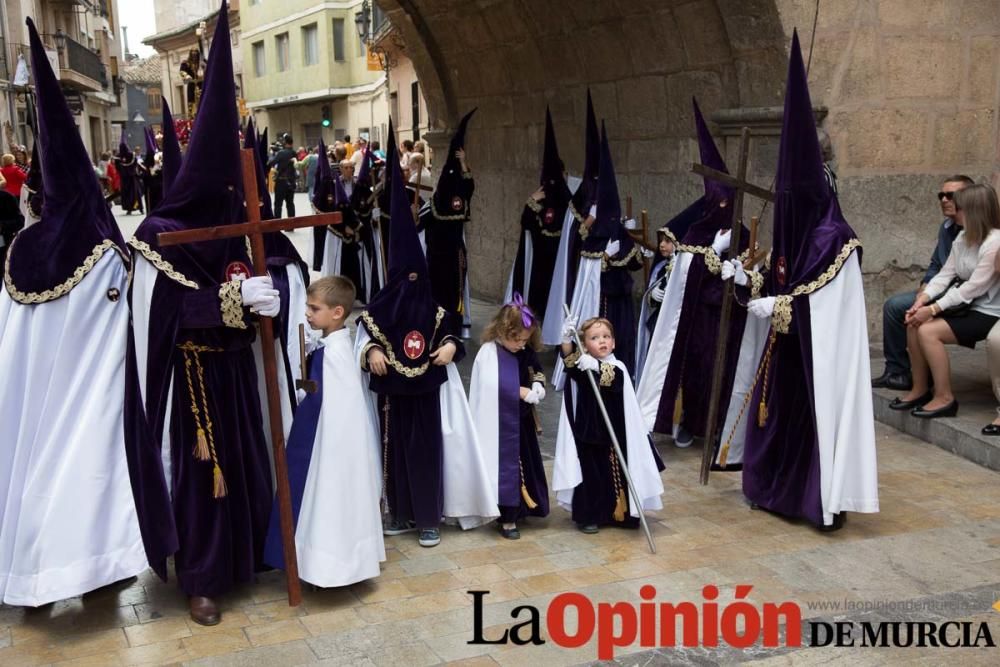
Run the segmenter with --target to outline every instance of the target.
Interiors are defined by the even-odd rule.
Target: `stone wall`
[[[483,297],[500,295],[517,246],[517,220],[525,198],[537,185],[545,105],[550,105],[563,158],[573,173],[582,168],[585,89],[591,88],[598,117],[606,120],[621,191],[632,196],[637,210],[648,209],[652,226],[666,221],[700,193],[701,182],[688,171],[697,157],[690,101],[694,94],[708,116],[720,110],[781,105],[791,30],[797,26],[808,57],[815,5],[812,0],[435,0],[377,0],[402,33],[432,114],[445,130],[473,105],[480,108],[470,130],[467,151],[478,181],[473,221],[468,230],[473,289]],[[961,171],[982,179],[997,171],[997,105],[1000,47],[1000,17],[995,0],[840,0],[820,2],[810,74],[813,103],[829,109],[824,124],[833,139],[844,211],[865,243],[864,265],[872,334],[878,337],[883,295],[911,283],[928,259],[940,218],[934,195],[943,176]],[[763,186],[773,178],[777,137],[761,136],[753,142],[750,175]],[[729,159],[735,159],[736,140],[717,135]],[[758,212],[759,203],[748,200],[747,215]],[[430,139],[446,142],[447,130]]]

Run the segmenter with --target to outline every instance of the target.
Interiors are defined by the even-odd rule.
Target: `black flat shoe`
[[[921,407],[933,399],[933,393],[929,391],[919,397],[909,401],[904,401],[897,397],[889,405],[890,409],[901,411],[910,410]]]
[[[956,399],[951,402],[939,409],[931,410],[925,410],[922,408],[915,408],[911,411],[911,415],[918,418],[929,419],[940,417],[956,417],[959,405]]]
[[[1000,425],[993,424],[991,423],[983,428],[980,432],[984,435],[991,436],[1000,436]]]
[[[912,387],[912,379],[911,375],[904,373],[891,373],[887,371],[880,376],[872,380],[872,388],[885,388],[903,391],[909,391]]]
[[[508,529],[501,526],[500,525],[499,530],[500,535],[505,539],[514,540],[520,539],[521,536],[519,531],[516,527]]]

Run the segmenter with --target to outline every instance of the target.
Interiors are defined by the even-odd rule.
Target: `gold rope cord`
[[[753,381],[747,392],[740,410],[733,424],[730,432],[720,450],[719,459],[719,466],[725,466],[730,447],[738,427],[753,396],[754,391],[762,375],[769,368],[773,347],[776,340],[776,331],[771,328],[764,356],[759,364]],[[762,399],[758,411],[758,423],[763,426],[760,422],[761,411],[766,422],[766,395],[762,393]]]
[[[386,395],[384,405],[382,410],[384,423],[382,440],[383,448],[383,464],[382,487],[382,514],[389,514],[391,511],[388,498],[388,487],[389,473],[388,469],[389,443],[389,423],[390,399]]]
[[[196,442],[193,454],[196,461],[211,461],[213,465],[213,497],[217,499],[227,496],[228,492],[218,458],[214,440],[213,425],[209,414],[203,367],[200,360],[200,354],[204,352],[222,352],[222,349],[198,345],[191,342],[185,342],[177,347],[183,352],[186,378],[191,402],[191,409],[196,425]],[[192,376],[192,366],[198,381],[199,391],[196,393]],[[200,411],[198,405],[199,394],[202,408]],[[202,410],[204,414],[204,423],[201,418]]]
[[[609,453],[611,469],[615,494],[615,506],[613,512],[613,519],[618,522],[624,521],[627,505],[625,496],[620,477],[620,469],[617,457],[612,446]]]
[[[532,499],[525,483],[525,478],[523,468],[523,463],[519,455],[519,467],[521,482],[520,487],[522,498],[529,509],[533,509],[537,507],[537,503]]]

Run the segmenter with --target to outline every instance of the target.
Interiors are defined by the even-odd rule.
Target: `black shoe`
[[[927,391],[924,394],[917,398],[909,401],[904,401],[897,397],[889,405],[890,409],[901,411],[906,410],[912,410],[921,407],[933,398],[933,391]]]
[[[911,415],[918,418],[929,419],[940,417],[956,417],[959,405],[957,400],[952,400],[949,404],[934,410],[925,410],[922,408],[915,408],[911,411]]]
[[[578,526],[579,530],[585,534],[597,534],[599,531],[599,527],[595,524],[580,524]]]
[[[993,424],[991,423],[983,428],[981,432],[983,435],[992,436],[1000,436],[1000,425]]]
[[[841,512],[833,515],[833,522],[830,526],[824,525],[818,527],[819,532],[834,532],[842,528],[846,520],[846,512]]]
[[[891,373],[887,372],[872,381],[872,388],[886,388],[901,391],[909,391],[912,387],[912,376],[907,373]]]
[[[514,527],[509,529],[505,528],[501,525],[499,525],[499,532],[502,537],[506,539],[513,540],[520,539],[521,535],[517,527]]]

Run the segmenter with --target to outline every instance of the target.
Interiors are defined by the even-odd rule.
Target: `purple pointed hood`
[[[308,280],[308,267],[302,260],[300,255],[289,237],[281,231],[263,234],[268,266],[283,266],[290,263],[296,263],[301,267],[304,277]],[[261,220],[269,220],[274,218],[272,201],[266,185],[266,178],[263,166],[257,157],[259,153],[257,142],[257,134],[254,128],[252,119],[249,119],[244,136],[244,148],[251,149],[255,156],[255,169],[258,194],[261,204]]]
[[[433,300],[427,264],[419,239],[413,217],[410,200],[405,188],[398,160],[398,153],[393,151],[386,166],[389,172],[391,222],[389,232],[387,282],[362,313],[358,320],[377,341],[382,336],[381,343],[391,347],[399,364],[410,370],[426,368],[413,377],[404,377],[393,367],[385,377],[371,376],[371,388],[378,392],[407,394],[425,392],[443,383],[447,377],[444,367],[429,364],[429,353],[444,318],[444,313]],[[423,341],[423,350],[414,359],[405,353],[407,341],[417,337]],[[390,136],[394,136],[390,119]]]
[[[700,217],[689,225],[683,236],[679,236],[683,244],[693,246],[710,246],[718,232],[731,227],[734,189],[706,177],[703,180],[704,188],[704,195],[683,213],[691,214],[697,207],[701,213]],[[693,109],[701,163],[724,173],[729,173],[724,160],[721,155],[710,132],[696,100],[692,98]],[[749,244],[748,233],[741,233],[741,251]]]
[[[565,168],[559,154],[558,147],[550,111],[547,106],[542,165],[540,183],[545,191],[545,202],[547,206],[554,207],[564,210],[571,196],[564,174]],[[562,224],[560,220],[555,224]]]
[[[464,174],[459,160],[455,155],[456,151],[464,148],[467,128],[471,118],[476,111],[475,107],[461,119],[457,130],[451,138],[445,163],[440,173],[435,190],[431,198],[435,214],[442,218],[468,217],[471,199],[474,189],[474,182],[470,174]]]
[[[155,160],[155,154],[157,151],[157,146],[153,129],[147,126],[144,129],[145,151],[143,157],[143,165],[150,169],[154,164]]]
[[[43,199],[43,185],[41,161],[38,152],[40,143],[36,140],[33,144],[31,162],[24,186],[29,192],[27,203],[29,214],[36,219],[41,216]]]
[[[590,90],[588,87],[587,94],[585,130],[585,164],[581,182],[573,196],[572,203],[578,214],[583,217],[587,217],[590,207],[596,203],[601,156],[601,139],[598,127]]]
[[[263,166],[259,158],[259,148],[257,142],[257,135],[252,118],[247,120],[247,126],[244,132],[244,148],[253,150],[255,155],[255,167],[258,195],[261,202],[261,220],[269,220],[274,218],[272,202],[266,183],[266,178]]]
[[[321,137],[318,148],[318,162],[312,201],[317,210],[324,212],[332,212],[335,207],[334,182],[327,152],[327,148]]]
[[[847,243],[857,237],[843,216],[837,199],[825,178],[822,158],[797,31],[792,40],[775,186],[774,228],[770,282],[771,294],[785,294],[802,284],[815,280],[827,270]]]
[[[5,280],[9,293],[16,299],[49,300],[64,295],[74,286],[74,275],[102,243],[110,242],[124,254],[124,241],[108,206],[104,200],[90,160],[56,77],[51,68],[33,21],[29,18],[27,22],[29,34],[31,67],[37,100],[38,124],[35,164],[40,162],[44,203],[39,221],[17,234],[7,256]]]
[[[162,106],[163,129],[162,150],[163,197],[166,197],[181,167],[182,157],[180,146],[170,109],[166,99],[162,99]]]
[[[605,246],[610,239],[619,237],[619,230],[622,226],[621,219],[622,215],[620,197],[613,163],[604,123],[602,122],[598,187],[596,194],[596,218],[583,244],[584,252],[603,252]]]
[[[137,229],[136,238],[156,250],[178,271],[192,280],[216,284],[225,279],[225,267],[231,257],[239,253],[245,242],[243,238],[201,242],[182,246],[160,247],[156,239],[157,233],[185,230],[238,223],[245,220],[244,197],[240,158],[239,123],[237,112],[227,7],[224,0],[218,16],[205,75],[203,93],[185,157],[177,174],[161,204]]]

